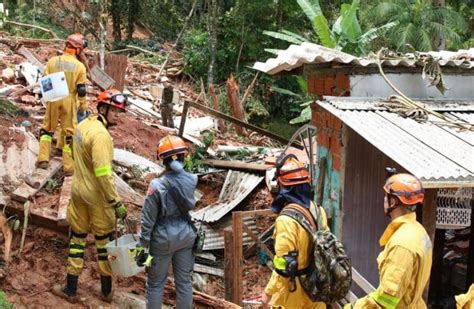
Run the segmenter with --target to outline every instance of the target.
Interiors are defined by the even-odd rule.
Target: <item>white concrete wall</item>
[[[388,79],[407,96],[413,98],[448,98],[453,99],[470,98],[474,98],[474,76],[464,75],[449,75],[443,74],[443,78],[446,86],[448,89],[443,96],[435,86],[428,87],[428,80],[423,80],[421,74],[387,74]],[[385,97],[396,93],[389,86],[380,74],[372,74],[368,75],[350,75],[351,97]]]

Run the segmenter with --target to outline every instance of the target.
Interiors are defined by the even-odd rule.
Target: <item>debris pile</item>
[[[88,98],[92,108],[95,95],[101,91],[99,86],[110,81],[128,81],[121,85],[131,104],[130,110],[111,131],[114,141],[114,175],[119,193],[127,205],[133,229],[139,230],[139,219],[148,183],[164,170],[156,160],[157,141],[167,134],[181,134],[194,148],[193,155],[186,164],[200,179],[195,195],[198,202],[196,208],[191,214],[198,228],[206,233],[202,252],[196,253],[195,278],[195,301],[198,306],[218,308],[231,308],[232,304],[224,302],[224,275],[226,271],[225,250],[233,250],[225,246],[224,232],[235,224],[233,217],[235,213],[243,213],[240,248],[243,252],[241,285],[244,299],[255,299],[262,291],[271,273],[271,237],[274,218],[261,210],[268,209],[271,199],[268,188],[268,179],[272,177],[271,170],[276,158],[284,151],[280,144],[286,140],[280,138],[276,141],[271,133],[240,120],[217,112],[197,103],[187,107],[189,101],[201,101],[190,86],[172,79],[180,74],[179,61],[172,61],[165,77],[159,81],[155,80],[160,67],[127,57],[125,66],[114,66],[112,61],[123,62],[108,54],[114,71],[98,69],[97,52],[87,51],[87,61],[97,74],[91,74],[92,85],[88,87]],[[45,109],[37,83],[47,59],[61,52],[63,42],[56,40],[36,40],[12,38],[0,34],[1,77],[0,88],[0,182],[0,205],[5,208],[0,219],[4,243],[4,263],[0,270],[0,288],[6,292],[11,302],[26,306],[55,306],[64,304],[49,292],[53,284],[64,280],[68,244],[66,214],[72,178],[63,176],[61,158],[52,158],[48,170],[34,169],[38,148],[38,134]],[[84,271],[80,279],[79,297],[83,306],[99,305],[99,282],[94,248],[88,246]],[[129,293],[144,296],[144,273],[134,277],[117,279],[117,299],[141,303],[143,299]],[[172,116],[177,127],[163,127],[163,114],[160,105],[164,99],[163,90],[171,85],[174,89],[172,99]],[[242,138],[229,131],[214,130],[223,118],[253,132]],[[171,282],[166,288],[165,303],[173,305],[174,289]],[[25,240],[22,253],[19,248],[22,229]],[[24,218],[29,218],[23,229]],[[89,237],[88,244],[93,243],[93,238]]]

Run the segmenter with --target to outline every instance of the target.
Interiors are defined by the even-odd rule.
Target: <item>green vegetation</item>
[[[14,309],[15,307],[14,305],[9,303],[6,295],[1,289],[0,292],[0,308],[9,309]]]
[[[257,73],[250,68],[255,61],[264,61],[271,56],[271,52],[287,48],[289,43],[313,42],[355,55],[363,55],[376,51],[382,46],[401,52],[420,50],[444,49],[453,50],[472,47],[474,43],[474,8],[471,0],[373,0],[369,1],[353,0],[197,0],[197,6],[185,29],[177,48],[183,60],[185,78],[195,84],[198,93],[203,83],[206,92],[210,83],[215,86],[221,111],[229,112],[226,91],[226,81],[232,72],[238,82],[241,97]],[[62,39],[74,30],[84,32],[91,40],[91,47],[98,46],[99,23],[101,14],[106,14],[112,24],[110,48],[118,50],[133,45],[156,53],[156,56],[132,50],[127,54],[160,65],[164,60],[163,44],[174,42],[181,31],[195,0],[98,0],[87,2],[80,8],[72,10],[70,1],[64,1],[63,7],[58,7],[56,0],[37,1],[33,10],[33,0],[20,1],[3,0],[10,13],[6,20],[38,25],[51,30]],[[310,110],[307,103],[314,98],[308,96],[303,82],[291,76],[272,77],[261,73],[250,97],[246,100],[245,107],[250,122],[268,128],[276,120],[300,124],[308,120]],[[7,24],[2,28],[15,35],[44,38],[51,35],[41,30]],[[149,40],[132,39],[133,29],[149,29],[153,34]]]
[[[9,101],[0,99],[0,115],[4,115],[12,117],[17,116],[20,111],[20,109],[15,105]]]

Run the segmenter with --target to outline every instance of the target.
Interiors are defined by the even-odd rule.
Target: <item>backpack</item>
[[[280,215],[284,215],[292,218],[298,222],[312,237],[312,246],[309,266],[303,274],[299,276],[300,283],[308,297],[314,302],[318,301],[327,304],[333,303],[345,297],[349,291],[352,283],[351,272],[351,261],[347,254],[343,245],[333,233],[323,230],[318,230],[318,226],[322,227],[320,215],[320,211],[318,206],[309,210],[297,204],[289,204],[281,211]]]

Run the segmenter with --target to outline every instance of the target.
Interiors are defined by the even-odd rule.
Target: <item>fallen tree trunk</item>
[[[244,122],[247,122],[244,109],[241,103],[240,98],[237,82],[236,82],[232,73],[227,83],[227,92],[229,104],[231,108],[231,112],[234,117]],[[245,129],[235,123],[234,126],[238,134],[242,136],[249,136]]]
[[[49,29],[48,29],[35,25],[28,24],[11,21],[5,21],[6,24],[9,24],[22,27],[34,28],[35,29],[41,30],[50,34],[54,39],[58,39],[57,35],[52,31]]]

